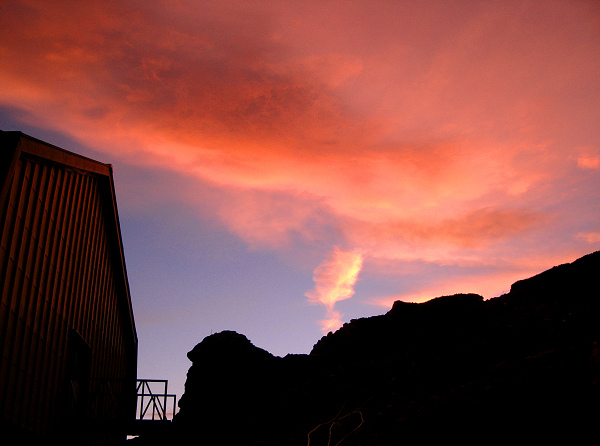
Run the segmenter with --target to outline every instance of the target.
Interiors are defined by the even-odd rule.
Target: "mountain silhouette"
[[[308,355],[276,357],[252,344],[244,335],[227,331],[208,336],[187,355],[192,362],[179,410],[168,436],[176,444],[225,445],[371,445],[424,444],[452,440],[470,444],[509,441],[581,441],[597,433],[599,409],[600,356],[599,352],[600,330],[600,252],[594,253],[513,284],[509,293],[486,301],[476,293],[442,296],[420,304],[397,301],[387,314],[354,320],[319,340]],[[141,440],[149,444],[166,440],[154,437]]]

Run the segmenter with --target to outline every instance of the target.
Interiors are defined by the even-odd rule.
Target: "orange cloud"
[[[434,219],[428,220],[391,220],[387,222],[374,222],[366,219],[354,221],[343,227],[347,238],[357,245],[367,249],[372,256],[393,259],[440,261],[446,262],[452,260],[458,262],[473,255],[473,251],[488,249],[493,245],[530,232],[549,219],[546,215],[522,209],[505,209],[483,208],[474,210],[467,210],[464,214],[450,218],[438,220]]]
[[[515,3],[515,8],[493,3],[432,8],[427,2],[387,2],[374,8],[367,2],[353,2],[343,8],[327,2],[307,8],[291,2],[144,2],[56,2],[14,1],[4,5],[0,19],[0,106],[21,111],[23,122],[57,131],[107,154],[139,165],[166,169],[219,192],[198,198],[198,190],[172,190],[170,199],[183,201],[212,216],[252,246],[283,250],[295,236],[310,244],[337,243],[361,248],[372,258],[449,262],[482,261],[490,256],[514,257],[514,263],[527,256],[521,249],[522,240],[549,226],[567,240],[579,239],[572,231],[593,234],[595,219],[575,224],[600,191],[592,174],[598,169],[599,111],[597,100],[599,61],[598,6],[592,3]],[[319,301],[332,279],[317,273],[312,297],[326,306],[333,327],[340,323],[333,306]],[[575,175],[564,167],[575,164],[589,175]],[[586,147],[573,155],[571,147]],[[332,230],[340,240],[329,241]],[[552,246],[556,238],[539,246]],[[576,210],[565,204],[578,202]]]
[[[327,318],[322,320],[319,322],[321,329],[323,333],[335,332],[337,330],[343,325],[343,321],[341,319],[342,315],[338,312],[333,310],[331,311],[327,310]]]
[[[581,157],[577,159],[577,163],[578,167],[585,169],[599,169],[600,167],[600,157]]]
[[[325,306],[327,314],[326,319],[321,322],[322,328],[325,333],[329,331],[334,331],[341,326],[340,313],[334,310],[335,304],[342,300],[348,299],[354,295],[354,286],[356,282],[363,263],[363,255],[359,250],[347,251],[343,251],[336,247],[329,255],[327,259],[314,270],[314,276],[315,288],[305,294],[311,303],[319,303]]]

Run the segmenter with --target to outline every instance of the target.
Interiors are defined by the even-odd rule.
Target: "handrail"
[[[144,379],[138,379],[136,387],[137,397],[137,406],[140,411],[136,410],[136,420],[169,421],[169,414],[167,411],[167,401],[172,399],[173,403],[172,407],[171,420],[176,412],[176,395],[167,393],[168,380]],[[161,392],[160,386],[157,386],[158,382],[165,385]]]

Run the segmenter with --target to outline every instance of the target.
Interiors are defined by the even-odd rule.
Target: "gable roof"
[[[99,162],[94,160],[47,143],[17,131],[0,131],[0,210],[4,204],[10,189],[10,180],[20,158],[33,158],[42,163],[56,165],[63,168],[80,172],[87,175],[93,175],[97,180],[104,205],[104,213],[109,236],[117,283],[120,290],[120,307],[127,325],[131,338],[136,346],[138,341],[133,312],[126,268],[113,178],[112,165]]]

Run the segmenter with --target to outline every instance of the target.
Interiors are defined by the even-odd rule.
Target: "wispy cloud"
[[[326,310],[326,319],[321,321],[323,332],[335,331],[342,325],[340,313],[334,309],[337,302],[351,298],[354,294],[354,287],[363,264],[363,253],[359,250],[343,251],[336,247],[328,256],[314,271],[314,276],[315,288],[305,294],[310,302],[322,304]]]

